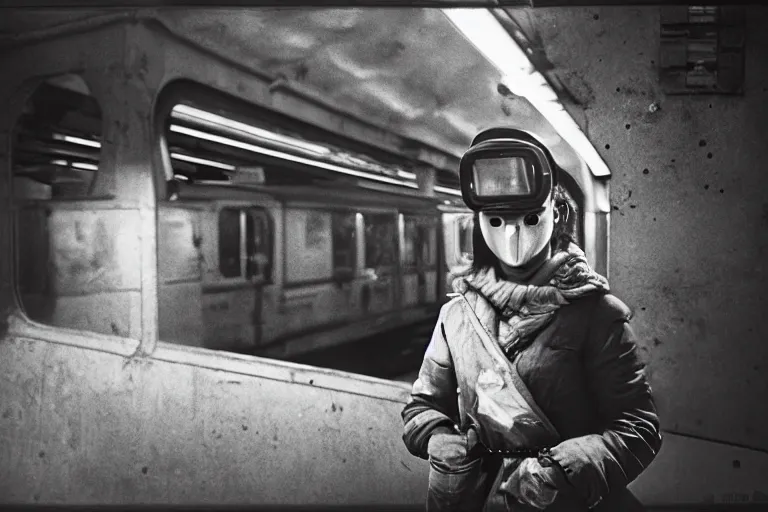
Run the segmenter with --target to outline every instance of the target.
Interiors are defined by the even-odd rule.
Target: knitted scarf
[[[460,293],[468,287],[474,290],[491,303],[500,315],[498,335],[499,342],[508,357],[512,358],[533,339],[533,335],[548,325],[552,320],[557,310],[571,300],[599,290],[610,291],[607,279],[591,269],[582,250],[574,244],[570,244],[567,248],[554,254],[549,264],[554,270],[547,284],[541,286],[520,284],[498,278],[494,267],[489,267],[476,273],[467,268],[454,272],[453,289]]]

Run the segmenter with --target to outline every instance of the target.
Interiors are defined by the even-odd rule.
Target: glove
[[[441,429],[433,434],[429,440],[427,450],[428,454],[431,458],[449,465],[458,465],[466,462],[470,452],[474,448],[477,443],[478,438],[474,429],[471,429],[465,434],[448,433],[448,429]]]
[[[499,491],[511,495],[521,503],[542,510],[555,501],[559,490],[567,483],[561,469],[555,464],[544,467],[537,458],[526,458],[511,472],[510,476],[501,483]],[[504,469],[509,468],[514,463],[514,459],[504,459]]]

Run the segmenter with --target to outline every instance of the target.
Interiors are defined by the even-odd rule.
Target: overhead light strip
[[[193,129],[188,128],[176,125],[171,125],[170,130],[174,132],[209,141],[241,149],[255,153],[282,159],[362,178],[372,180],[418,189],[418,184],[403,181],[344,168],[339,166],[302,157],[283,152],[261,147]]]
[[[389,169],[383,166],[369,162],[352,154],[334,150],[328,147],[299,139],[230,119],[224,116],[186,105],[180,104],[172,108],[171,117],[194,124],[194,128],[210,129],[223,132],[223,135],[238,138],[244,135],[257,138],[261,141],[282,144],[290,149],[297,149],[334,160],[333,164],[344,167],[348,163],[362,167],[361,172],[369,172],[371,166],[381,167],[384,174],[396,175],[402,178],[416,180],[416,175],[409,171]]]
[[[171,125],[171,130],[181,133],[266,155],[284,159],[354,176],[417,189],[417,184],[354,170],[343,167],[241,142],[196,130],[175,125]],[[330,150],[324,147],[290,138],[241,123],[185,105],[177,105],[174,109],[175,117],[181,117],[188,116],[244,132],[259,137],[293,145],[299,148],[319,154],[329,154]],[[170,156],[175,159],[200,164],[235,172],[236,167],[231,165],[173,152]],[[96,148],[102,147],[99,142],[78,137],[55,133],[52,138],[66,142]],[[416,180],[416,174],[408,171],[397,170],[397,175],[405,179]]]
[[[462,196],[461,191],[457,189],[450,188],[441,186],[434,186],[433,188],[435,192],[457,196]]]
[[[91,171],[98,171],[98,165],[82,162],[70,162],[66,160],[58,159],[50,160],[50,164],[57,166],[64,167],[68,167],[74,169],[86,170]]]
[[[93,164],[78,162],[73,162],[69,165],[73,168],[84,170],[93,171],[98,171],[98,166]]]
[[[100,148],[101,146],[100,142],[79,137],[66,135],[57,133],[52,134],[52,139],[71,143],[91,147],[96,148]]]
[[[238,168],[235,166],[201,158],[186,155],[178,153],[170,153],[171,158],[178,160],[204,165],[229,171],[234,171]]]
[[[286,136],[240,122],[235,121],[219,115],[185,105],[180,104],[173,107],[171,116],[180,119],[206,121],[227,128],[239,131],[268,140],[291,146],[320,155],[326,155],[330,153],[330,149],[320,145],[307,142],[292,137]]]
[[[584,159],[594,176],[611,176],[610,170],[580,128],[558,100],[557,96],[541,74],[537,71],[523,51],[488,9],[442,9],[444,13],[456,27],[503,75],[502,79],[507,87],[516,95],[525,97],[552,125],[558,133]]]

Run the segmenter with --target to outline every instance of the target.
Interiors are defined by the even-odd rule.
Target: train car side
[[[401,197],[373,192],[346,190],[341,194],[330,190],[273,189],[265,190],[209,186],[205,188],[183,187],[178,200],[165,203],[159,208],[160,316],[160,340],[181,344],[286,358],[332,344],[339,344],[433,318],[445,298],[439,273],[445,268],[436,201]]]

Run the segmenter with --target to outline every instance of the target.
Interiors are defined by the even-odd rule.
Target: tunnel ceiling
[[[555,156],[566,169],[580,165],[578,157],[560,138],[549,123],[524,99],[506,97],[498,92],[500,75],[456,29],[439,9],[413,8],[387,9],[368,8],[326,9],[319,8],[169,9],[154,11],[154,15],[176,34],[207,47],[275,80],[319,96],[335,108],[402,135],[428,144],[455,155],[460,156],[479,129],[498,124],[517,125],[536,133],[553,147]],[[85,16],[81,10],[68,13],[26,12],[22,18],[0,24],[0,36],[37,25],[53,25]]]
[[[539,134],[548,141],[563,144],[548,122],[524,99],[510,99],[497,92],[501,76],[455,28],[439,9],[302,9],[197,10],[164,10],[159,13],[160,19],[175,32],[233,58],[276,79],[297,84],[318,94],[335,107],[395,132],[437,147],[455,155],[461,155],[477,131],[493,124],[518,124]],[[559,160],[568,167],[577,157],[568,148],[559,147]]]

